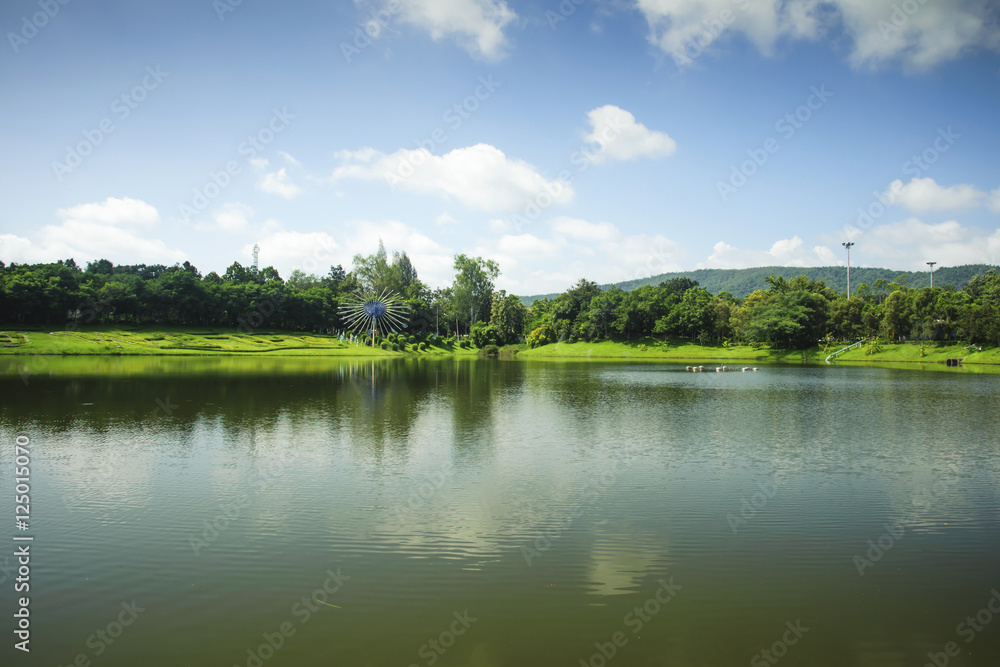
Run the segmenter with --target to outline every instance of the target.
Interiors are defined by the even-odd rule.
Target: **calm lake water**
[[[852,367],[763,366],[757,373],[687,373],[680,364],[469,360],[193,359],[54,359],[36,374],[20,376],[16,360],[0,359],[0,510],[9,520],[2,552],[3,664],[162,666],[214,665],[501,666],[925,665],[1000,665],[1000,375]],[[14,534],[31,535],[31,656],[13,650]],[[13,528],[14,442],[19,433],[30,438],[31,512],[29,532]]]

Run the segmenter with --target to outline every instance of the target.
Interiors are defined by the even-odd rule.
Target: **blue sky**
[[[975,0],[394,0],[322,2],[11,0],[0,9],[4,203],[0,221],[0,259],[9,263],[108,258],[117,263],[193,263],[206,273],[249,261],[256,241],[262,265],[321,274],[384,241],[388,251],[405,250],[430,286],[449,283],[452,257],[459,252],[496,258],[502,269],[498,286],[521,295],[563,290],[581,277],[604,282],[705,267],[845,264],[842,242],[853,239],[852,264],[917,270],[933,259],[939,266],[1000,262],[1000,7]]]

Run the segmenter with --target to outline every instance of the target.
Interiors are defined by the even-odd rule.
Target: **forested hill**
[[[674,278],[686,277],[698,282],[700,286],[712,294],[727,291],[740,300],[755,290],[769,289],[765,279],[772,274],[789,279],[805,274],[812,280],[823,280],[827,286],[846,293],[847,285],[846,267],[840,266],[816,267],[772,266],[741,269],[702,269],[686,272],[666,273],[647,278],[616,283],[617,287],[627,291],[643,285],[656,285]],[[889,283],[897,282],[911,288],[929,287],[930,276],[928,272],[908,272],[889,269],[852,267],[851,272],[852,291],[863,283],[871,286],[880,278]],[[994,266],[981,264],[952,267],[937,267],[934,276],[935,287],[951,286],[961,290],[975,274],[984,274]],[[527,305],[544,296],[555,298],[558,294],[522,297],[522,301]],[[601,285],[602,290],[612,285]]]

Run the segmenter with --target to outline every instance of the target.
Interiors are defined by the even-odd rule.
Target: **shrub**
[[[427,351],[429,346],[427,342],[422,342],[420,343],[419,344],[419,350],[423,351]]]
[[[408,343],[412,344],[416,342],[415,336],[413,335],[409,335],[406,339]]]
[[[537,347],[555,342],[556,336],[554,329],[549,324],[545,324],[530,332],[526,339],[527,344],[529,348]]]
[[[498,356],[500,349],[497,345],[492,344],[488,344],[480,350],[480,354],[486,356]]]
[[[385,350],[389,350],[391,348],[391,344],[387,341],[382,341],[380,345],[381,349]]]
[[[461,340],[458,344],[459,347],[463,349],[467,349],[471,346],[470,345],[468,340]]]
[[[478,321],[471,329],[470,337],[474,345],[479,348],[483,348],[488,345],[499,345],[501,342],[501,334],[498,328],[494,325],[489,325]]]
[[[418,344],[414,343],[411,345],[411,349],[413,352],[417,352],[419,351],[419,347]]]

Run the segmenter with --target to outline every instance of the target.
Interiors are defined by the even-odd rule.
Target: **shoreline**
[[[474,347],[462,348],[431,337],[413,338],[429,345],[425,350],[389,350],[341,341],[337,335],[267,330],[242,333],[195,327],[138,327],[132,328],[98,327],[65,331],[32,331],[10,327],[0,330],[0,358],[59,357],[173,357],[178,358],[217,357],[270,358],[276,357],[375,358],[415,358],[476,357],[481,351]],[[588,359],[640,361],[725,363],[732,362],[823,364],[830,353],[838,350],[840,345],[816,346],[802,350],[773,350],[765,346],[736,345],[732,346],[700,345],[687,340],[642,338],[629,341],[561,342],[530,349],[519,347],[514,354],[501,354],[504,358],[579,360]],[[945,367],[947,359],[960,359],[963,366],[1000,367],[1000,349],[972,347],[958,342],[879,343],[879,350],[871,355],[859,347],[840,354],[829,364],[922,364]]]

